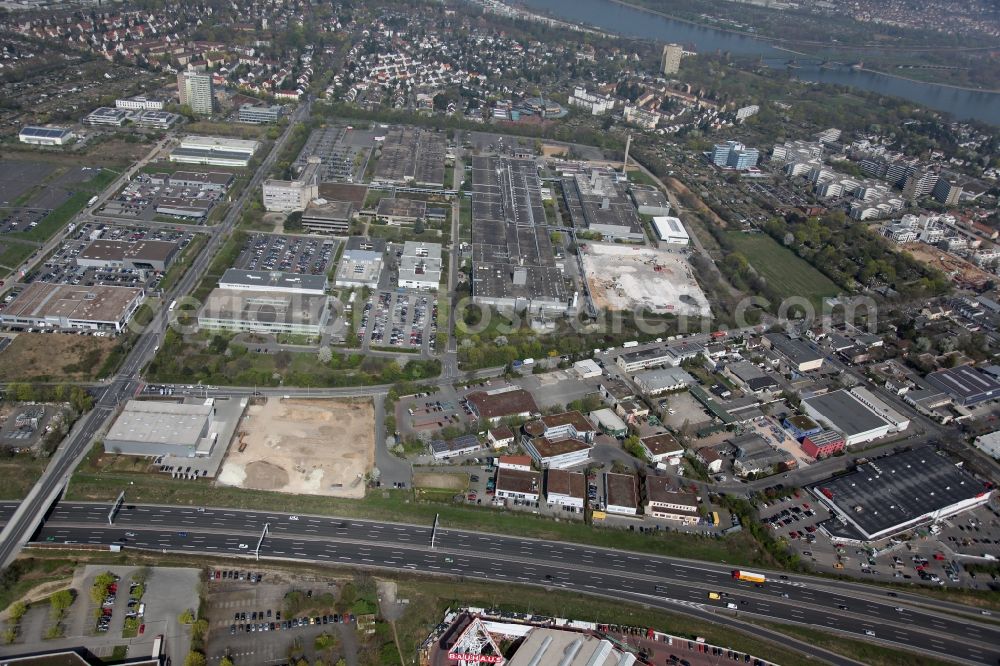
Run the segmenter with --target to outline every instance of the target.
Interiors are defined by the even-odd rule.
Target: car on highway
[[[297,521],[299,520],[299,516],[295,515],[288,516],[290,521]]]
[[[246,544],[240,543],[242,544],[238,544],[238,549],[247,549],[249,548],[248,544]]]
[[[125,535],[127,537],[134,537],[137,535],[133,532],[126,532]]]
[[[870,629],[866,629],[865,632],[866,635],[873,637],[876,635],[874,631]]]

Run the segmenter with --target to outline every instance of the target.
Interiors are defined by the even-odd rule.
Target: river
[[[566,21],[580,23],[629,37],[692,45],[699,52],[727,51],[735,55],[764,56],[769,64],[780,67],[791,57],[789,53],[776,48],[769,42],[745,35],[691,24],[606,0],[517,0],[526,8]],[[794,70],[795,77],[807,81],[844,85],[880,94],[902,98],[930,108],[949,113],[959,119],[975,119],[1000,127],[1000,93],[980,92],[929,83],[924,83],[847,67],[824,67],[803,65]]]

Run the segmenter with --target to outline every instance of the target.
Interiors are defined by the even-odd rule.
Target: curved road
[[[65,502],[58,504],[35,540],[43,543],[98,544],[123,543],[124,547],[217,555],[223,557],[251,555],[266,522],[270,530],[261,547],[262,557],[395,569],[544,586],[625,599],[728,623],[743,618],[802,624],[967,663],[995,663],[1000,656],[1000,626],[986,621],[975,609],[902,592],[892,598],[884,588],[797,575],[768,574],[769,582],[759,587],[732,579],[730,567],[676,558],[618,551],[585,545],[439,528],[431,549],[431,527],[334,517],[298,516],[270,512],[138,505],[122,507],[113,527],[107,525],[108,504]],[[725,595],[718,602],[707,599],[708,590]],[[826,660],[848,663],[826,653],[814,652]],[[726,608],[727,603],[735,603],[736,611]]]

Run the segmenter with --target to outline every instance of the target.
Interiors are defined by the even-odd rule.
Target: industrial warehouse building
[[[971,407],[981,403],[1000,398],[1000,381],[995,377],[971,366],[959,366],[955,368],[941,370],[927,375],[926,380],[936,388],[944,391],[952,397],[956,403],[966,407]]]
[[[807,414],[822,425],[823,423],[844,434],[846,447],[871,441],[892,433],[905,430],[909,422],[894,412],[890,413],[876,411],[876,403],[859,397],[854,391],[843,389],[804,399],[801,406]]]
[[[680,390],[696,383],[695,379],[684,369],[677,367],[670,367],[645,371],[632,376],[636,385],[644,395],[653,396],[672,391]]]
[[[220,432],[211,428],[215,412],[214,399],[208,399],[199,404],[184,404],[155,401],[129,401],[104,439],[104,451],[118,454],[157,457],[167,455],[183,457],[209,456]]]
[[[164,272],[178,254],[180,247],[177,241],[142,240],[134,242],[97,239],[91,242],[75,259],[77,265],[83,267],[110,268],[123,268]]]
[[[26,126],[20,130],[18,137],[20,142],[35,145],[64,145],[76,137],[70,128],[54,127]]]
[[[218,137],[187,136],[181,140],[180,145],[170,153],[170,161],[182,163],[246,168],[261,145],[260,141],[252,140],[244,140]]]
[[[927,445],[907,451],[890,455],[859,465],[854,472],[822,481],[810,489],[815,495],[839,520],[826,521],[822,526],[837,538],[852,539],[858,541],[875,541],[955,514],[989,502],[990,493],[984,484]]]
[[[690,237],[679,218],[670,216],[653,217],[652,224],[658,240],[664,243],[687,246],[690,242]]]
[[[139,306],[144,296],[144,290],[136,288],[95,285],[91,286],[80,286],[34,282],[25,287],[18,295],[0,314],[0,324],[16,328],[53,328],[121,331]]]
[[[569,506],[579,511],[583,510],[587,483],[583,473],[549,468],[545,473],[545,496],[547,504],[552,505]]]

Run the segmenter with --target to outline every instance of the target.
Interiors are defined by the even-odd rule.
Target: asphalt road
[[[52,543],[111,544],[123,539],[126,547],[227,556],[251,555],[266,522],[270,533],[263,543],[260,556],[461,576],[498,582],[532,584],[641,602],[664,609],[677,610],[724,622],[753,618],[810,625],[858,638],[972,663],[995,663],[1000,657],[1000,626],[983,621],[977,610],[902,592],[893,598],[881,587],[802,576],[768,573],[768,582],[760,587],[733,580],[729,566],[580,545],[439,528],[431,550],[431,527],[341,518],[301,516],[295,521],[285,514],[251,511],[144,506],[124,507],[112,527],[107,525],[108,504],[61,502],[35,540]],[[708,590],[728,595],[717,601],[707,599]],[[726,608],[727,602],[738,605],[735,611]]]

